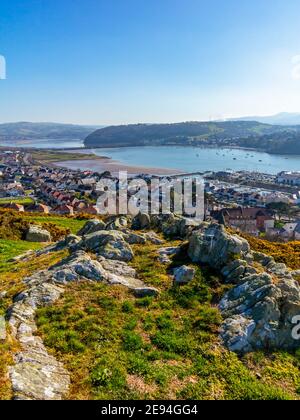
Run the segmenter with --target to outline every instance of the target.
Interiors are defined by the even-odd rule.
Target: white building
[[[295,186],[300,186],[300,172],[293,172],[289,171],[287,172],[282,172],[277,175],[277,182],[283,184]]]

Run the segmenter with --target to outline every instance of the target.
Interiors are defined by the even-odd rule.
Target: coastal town
[[[284,241],[300,240],[300,172],[283,172],[272,175],[244,171],[236,172],[211,172],[198,175],[204,176],[206,201],[205,212],[205,217],[219,222],[240,231],[256,237],[262,237],[272,241]],[[30,151],[2,149],[0,153],[0,208],[21,212],[40,213],[46,215],[58,215],[71,216],[83,214],[95,216],[100,212],[95,204],[100,194],[96,187],[98,182],[104,178],[114,179],[114,175],[107,171],[103,172],[85,171],[68,169],[52,163],[43,163],[35,161]],[[168,181],[173,177],[169,176],[146,175],[138,176],[148,181],[153,177]],[[184,174],[185,178],[196,174]]]

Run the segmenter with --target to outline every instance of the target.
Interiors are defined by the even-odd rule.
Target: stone
[[[139,230],[149,229],[151,225],[151,220],[149,214],[140,212],[139,214],[135,216],[132,222],[132,229]]]
[[[221,270],[221,273],[225,279],[225,282],[231,284],[238,284],[240,281],[245,275],[247,268],[248,270],[248,265],[246,261],[242,260],[236,260],[231,262]]]
[[[158,289],[151,287],[145,287],[147,286],[143,287],[136,288],[133,290],[135,297],[139,298],[150,297],[154,297],[158,295],[159,293]]]
[[[145,232],[144,236],[147,242],[151,242],[152,244],[159,245],[163,244],[164,242],[163,240],[159,238],[159,237],[155,232],[151,231],[146,233]]]
[[[42,228],[42,227],[35,225],[31,225],[28,230],[26,234],[26,241],[31,242],[42,242],[40,243],[47,242],[51,242],[52,240],[51,234],[47,230]]]
[[[116,230],[114,231],[126,229],[128,225],[128,222],[127,217],[123,216],[122,216],[114,219],[114,220],[107,224],[106,229],[107,230]]]
[[[182,266],[174,269],[174,283],[180,285],[186,284],[190,282],[194,279],[195,275],[195,269],[191,267],[186,266]]]
[[[294,339],[292,335],[293,326],[293,317],[300,314],[300,289],[299,285],[295,280],[283,279],[274,283],[272,278],[267,272],[245,277],[245,281],[229,291],[223,298],[220,303],[219,307],[224,320],[221,330],[221,337],[224,343],[230,350],[242,353],[258,350],[269,349],[275,349],[294,350],[300,348],[300,342]]]
[[[157,252],[158,252],[158,260],[163,264],[169,264],[172,262],[170,257],[172,257],[176,255],[176,254],[180,252],[180,247],[168,247],[164,248],[160,248]]]
[[[106,224],[102,221],[98,219],[94,219],[87,221],[85,225],[78,231],[77,236],[83,236],[88,235],[95,232],[106,229]]]
[[[124,261],[127,262],[133,259],[133,252],[129,244],[126,242],[122,233],[117,231],[99,231],[86,236],[77,244],[76,249],[81,249],[89,252],[93,252],[104,257],[108,259]]]
[[[129,231],[125,231],[123,235],[124,239],[127,243],[131,245],[138,244],[146,244],[146,238],[144,235],[138,234]]]
[[[78,250],[46,270],[42,270],[23,280],[27,288],[16,296],[13,304],[7,313],[11,334],[19,343],[19,350],[14,356],[15,363],[10,369],[9,374],[12,386],[14,400],[60,400],[65,398],[68,392],[70,384],[70,375],[61,363],[48,353],[40,337],[36,335],[37,329],[35,322],[35,315],[38,308],[50,305],[57,301],[64,291],[64,287],[71,281],[101,281],[111,286],[122,285],[130,289],[137,297],[154,296],[158,295],[158,290],[147,286],[137,278],[137,272],[124,262],[105,259],[102,255],[96,260],[82,250]],[[105,232],[110,238],[112,233]]]
[[[33,250],[29,250],[24,253],[15,257],[12,258],[8,260],[8,262],[12,262],[17,263],[26,261],[35,254]]]
[[[232,235],[228,234],[223,226],[215,224],[208,225],[204,223],[199,230],[193,232],[189,240],[189,245],[188,254],[192,261],[210,265],[213,269],[222,270],[227,265],[236,259],[244,259],[250,252],[250,247],[248,242],[244,239],[236,235]]]

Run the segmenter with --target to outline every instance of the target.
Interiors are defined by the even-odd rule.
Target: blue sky
[[[110,124],[144,122],[168,122],[250,115],[265,115],[283,111],[300,111],[300,64],[299,0],[119,0],[0,0],[0,54],[6,58],[7,80],[0,80],[0,122],[23,120],[30,121],[52,121],[91,124]]]

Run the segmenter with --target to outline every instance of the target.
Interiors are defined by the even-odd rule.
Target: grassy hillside
[[[272,352],[257,352],[241,357],[223,348],[219,340],[219,328],[221,319],[217,304],[230,285],[224,285],[221,278],[207,268],[194,265],[185,256],[179,254],[170,266],[163,265],[156,258],[159,245],[134,246],[135,257],[131,264],[137,270],[140,280],[161,290],[159,296],[137,299],[125,288],[120,286],[112,287],[100,283],[84,282],[68,284],[65,293],[56,304],[37,310],[38,333],[43,339],[49,351],[62,361],[70,373],[72,382],[68,399],[167,399],[254,399],[275,400],[300,398],[300,353]],[[29,249],[39,248],[41,244],[31,244],[18,239],[10,240],[0,239],[0,292],[8,293],[0,301],[0,315],[4,313],[12,303],[14,296],[25,289],[22,279],[38,270],[49,267],[67,255],[67,251],[51,254],[20,263],[8,263],[9,259]],[[17,344],[9,338],[5,344],[0,343],[0,399],[11,399],[11,389],[6,374],[8,366],[13,363],[12,354],[18,349]],[[32,221],[43,224],[50,220],[54,226],[76,232],[86,221],[72,218],[24,215],[18,223]],[[173,286],[169,273],[172,266],[185,263],[197,269],[195,279],[185,287]],[[165,246],[176,246],[178,242],[166,241]]]
[[[166,267],[155,260],[156,246],[136,247],[133,265],[147,284],[160,288],[161,294],[156,298],[135,299],[124,287],[109,287],[105,285],[88,283],[70,284],[67,291],[56,305],[38,310],[37,321],[40,335],[52,353],[63,362],[71,374],[72,383],[69,399],[213,399],[262,399],[267,400],[298,399],[300,391],[300,356],[281,352],[249,354],[242,358],[224,349],[219,343],[218,330],[221,320],[216,303],[225,290],[219,278],[206,269],[197,268],[196,278],[189,285],[179,288],[173,286]]]
[[[240,146],[240,138],[245,142],[248,137],[255,139],[263,135],[272,135],[277,132],[280,140],[280,133],[289,131],[293,134],[297,128],[291,128],[269,125],[251,121],[227,121],[225,122],[191,122],[171,124],[144,124],[117,126],[106,127],[96,131],[88,136],[85,141],[86,147],[112,147],[125,146],[170,145],[207,145],[214,144]],[[253,147],[258,147],[255,141]]]

